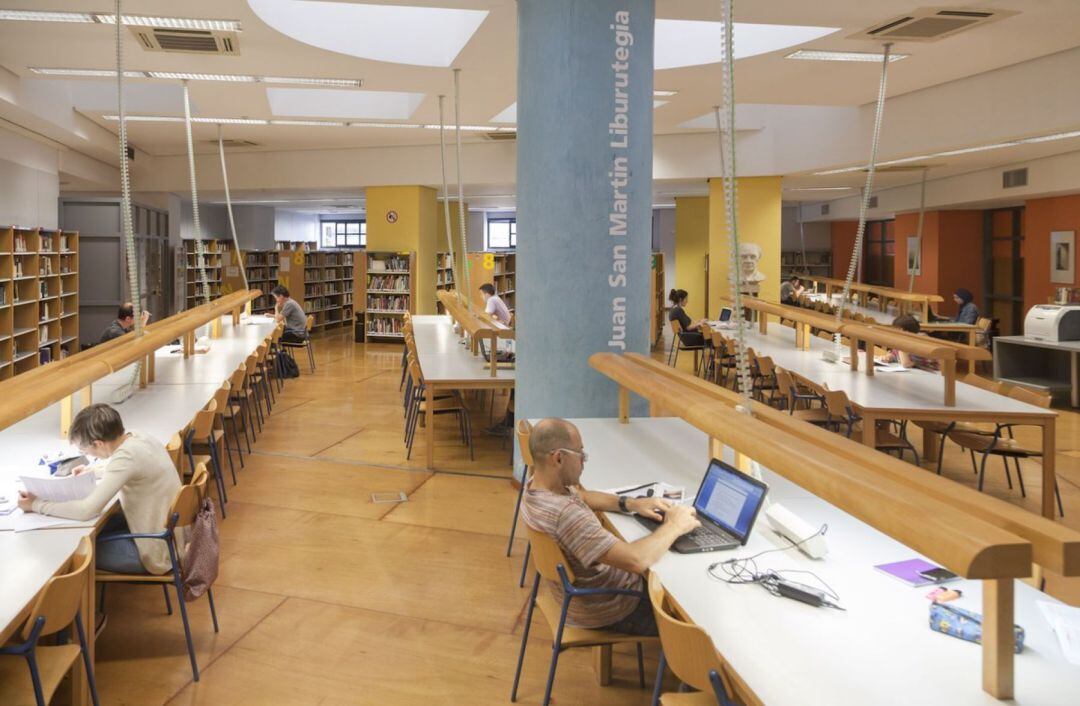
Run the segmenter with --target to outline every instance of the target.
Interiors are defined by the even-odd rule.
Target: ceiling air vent
[[[874,195],[869,198],[868,203],[868,208],[873,209],[878,208],[878,196]]]
[[[143,48],[152,51],[207,54],[239,55],[238,36],[237,32],[223,31],[172,29],[153,27],[131,27],[131,30]]]
[[[1027,186],[1028,182],[1028,168],[1020,168],[1002,172],[1002,188],[1011,188]]]
[[[821,216],[829,215],[830,209],[830,205],[826,203],[821,205],[820,214]]]
[[[223,140],[224,147],[237,148],[259,147],[259,144],[249,140],[228,138]],[[218,145],[218,140],[205,140],[204,143],[216,146]]]
[[[516,131],[511,132],[492,132],[484,133],[484,138],[493,141],[516,141]]]
[[[852,39],[861,39],[921,42],[931,42],[955,35],[961,32],[1018,14],[1016,11],[993,8],[920,8],[913,12],[891,18],[848,37]]]

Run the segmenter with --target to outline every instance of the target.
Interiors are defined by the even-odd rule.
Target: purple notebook
[[[921,559],[913,559],[903,561],[877,565],[874,568],[911,586],[915,587],[933,584],[934,582],[919,575],[918,573],[940,568],[933,564]]]

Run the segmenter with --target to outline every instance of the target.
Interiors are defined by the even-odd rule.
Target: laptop
[[[721,323],[727,323],[730,321],[732,313],[732,309],[725,307],[721,309],[718,321]]]
[[[729,549],[745,545],[762,506],[768,489],[766,484],[717,459],[712,459],[693,504],[702,526],[680,537],[672,546],[673,550],[680,553],[696,553]],[[645,517],[634,515],[636,520],[651,531],[656,529],[661,523]]]

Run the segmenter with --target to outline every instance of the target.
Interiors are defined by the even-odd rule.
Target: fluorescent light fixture
[[[207,81],[242,82],[255,82],[257,77],[246,75],[218,74],[190,73],[183,72],[147,71],[146,73],[149,77],[159,79],[184,80]]]
[[[674,96],[679,92],[670,90],[654,90],[653,93],[654,97],[670,97]]]
[[[311,78],[309,77],[268,77],[258,79],[265,83],[277,84],[312,85],[346,87],[361,87],[363,83],[362,79]]]
[[[421,124],[320,120],[284,119],[225,118],[215,117],[192,117],[192,123],[210,124],[261,125],[286,126],[343,127],[407,129],[439,129],[438,124]],[[169,116],[129,115],[124,118],[128,122],[164,122],[175,123],[184,121],[184,117]],[[517,128],[502,126],[462,125],[460,129],[464,132],[495,132],[510,133],[515,132]],[[103,115],[103,119],[110,121],[119,121],[116,114]],[[447,125],[446,129],[453,131],[453,125]]]
[[[178,29],[241,32],[241,22],[232,20],[180,18],[128,15],[122,15],[123,25]],[[116,20],[116,14],[93,13],[94,21],[104,24],[114,24]]]
[[[654,100],[653,102],[653,106],[654,110],[668,103],[668,101],[658,100]]]
[[[343,127],[348,124],[343,121],[327,121],[305,120],[290,120],[286,119],[282,120],[277,119],[273,119],[269,121],[269,125],[306,126],[323,127],[327,126],[336,127]]]
[[[290,88],[268,87],[266,93],[271,111],[275,116],[306,118],[393,120],[405,120],[411,117],[426,96],[422,93],[383,91],[362,91],[327,88]]]
[[[246,125],[266,125],[270,123],[267,119],[234,118],[193,117],[191,122],[203,124],[223,124]],[[184,117],[168,116],[127,115],[124,122],[167,122],[171,123],[184,122]],[[104,115],[103,119],[117,122],[120,118],[116,115]]]
[[[782,191],[806,191],[819,192],[847,190],[851,190],[856,187],[844,186],[837,186],[835,187],[784,187]]]
[[[28,70],[36,74],[50,76],[81,77],[101,77],[116,78],[116,73],[115,69],[63,69],[37,68],[31,67]],[[125,78],[146,78],[146,73],[141,71],[124,71]]]
[[[712,21],[657,19],[655,23],[654,52],[654,69],[659,70],[715,63],[724,60],[723,23]],[[749,23],[735,22],[734,27],[735,60],[780,50],[814,40],[835,32],[838,28],[828,27]]]
[[[800,49],[785,56],[785,59],[824,61],[881,63],[884,53],[841,51],[815,50]],[[891,53],[889,59],[890,63],[908,58],[910,54]]]
[[[1080,138],[1080,130],[1068,131],[1001,142],[943,151],[879,162],[875,166],[884,167],[913,163],[935,158],[948,157],[996,150],[1011,147],[1057,141],[1076,138]],[[856,172],[867,169],[866,165],[857,166],[816,172],[813,175],[820,176]]]
[[[373,128],[393,128],[416,129],[427,127],[423,125],[400,123],[357,122],[353,121],[346,124],[350,127]]]
[[[449,67],[488,15],[488,11],[451,8],[421,7],[312,0],[248,0],[248,5],[259,18],[272,28],[298,41],[323,49],[370,60],[422,66]]]
[[[21,21],[52,22],[83,23],[94,23],[95,19],[91,13],[56,11],[43,11],[0,9],[0,20]]]

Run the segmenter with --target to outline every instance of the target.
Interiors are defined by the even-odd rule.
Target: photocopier
[[[1055,342],[1080,340],[1080,305],[1039,304],[1032,307],[1026,315],[1024,325],[1024,336],[1039,341]]]

